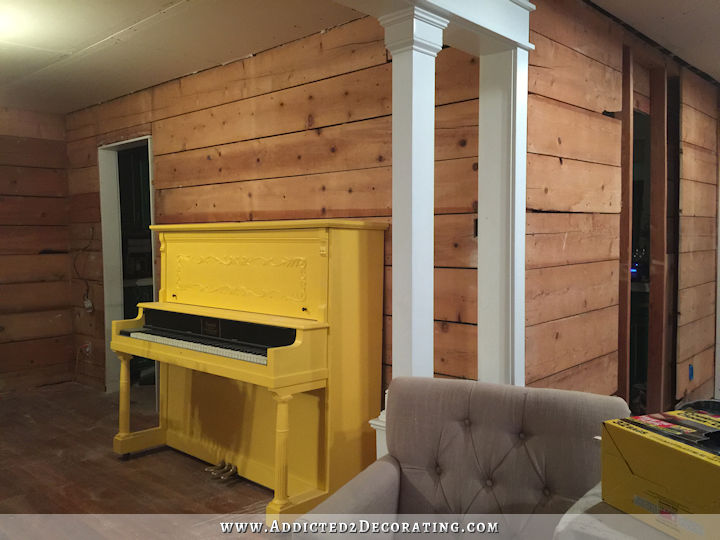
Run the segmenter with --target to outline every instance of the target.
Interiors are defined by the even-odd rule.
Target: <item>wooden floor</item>
[[[205,463],[169,448],[162,448],[124,459],[112,453],[112,439],[117,430],[117,394],[108,394],[74,383],[65,383],[32,390],[0,395],[0,513],[260,513],[272,497],[272,491],[240,478],[224,483],[213,479],[204,471]],[[132,394],[133,430],[154,425],[154,387],[134,388]]]

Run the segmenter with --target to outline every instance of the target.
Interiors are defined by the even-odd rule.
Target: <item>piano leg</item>
[[[121,363],[120,369],[119,386],[119,436],[127,436],[130,432],[130,365],[131,355],[123,353],[117,353]]]
[[[274,497],[270,505],[279,510],[288,504],[289,500],[288,495],[288,446],[289,424],[289,403],[293,396],[274,394],[273,397],[276,402],[276,426],[275,449],[275,482]]]
[[[120,367],[119,390],[119,429],[113,440],[113,449],[115,453],[123,455],[166,444],[166,430],[164,424],[165,420],[161,417],[161,426],[136,432],[130,432],[130,363],[132,355],[116,351],[121,363]]]

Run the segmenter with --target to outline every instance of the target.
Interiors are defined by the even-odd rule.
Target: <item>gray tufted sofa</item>
[[[619,398],[567,391],[496,385],[471,381],[419,378],[397,378],[391,382],[387,407],[387,441],[389,454],[379,459],[315,509],[312,514],[499,514],[563,513],[600,480],[600,442],[593,438],[601,433],[601,421],[630,415],[626,403]]]

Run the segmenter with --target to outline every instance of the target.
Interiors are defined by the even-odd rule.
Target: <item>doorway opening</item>
[[[155,241],[149,229],[153,219],[152,149],[150,136],[100,147],[98,153],[102,229],[106,352],[106,392],[116,392],[119,388],[119,361],[110,348],[112,320],[136,317],[138,302],[151,301],[157,297],[153,268]],[[153,361],[135,358],[132,364],[132,383],[146,382],[148,388],[142,392],[154,399],[156,391],[151,389],[156,379],[156,369]]]
[[[146,140],[140,146],[122,149],[117,152],[121,224],[122,267],[124,318],[134,318],[137,314],[137,303],[153,301],[153,265],[152,242],[150,228],[151,220],[149,168],[149,159]],[[131,385],[155,385],[155,361],[136,357],[131,365]]]

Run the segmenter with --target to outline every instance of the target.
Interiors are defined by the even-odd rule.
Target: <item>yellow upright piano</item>
[[[121,360],[119,432],[114,439],[114,452],[125,454],[164,444],[213,464],[224,462],[237,468],[237,474],[275,490],[267,514],[301,513],[311,509],[375,459],[374,433],[367,422],[380,412],[384,224],[364,221],[308,220],[298,221],[227,223],[152,226],[159,236],[161,258],[159,302],[140,303],[136,319],[113,321],[111,346]],[[131,433],[129,410],[129,363],[134,355],[159,361],[159,426]]]

